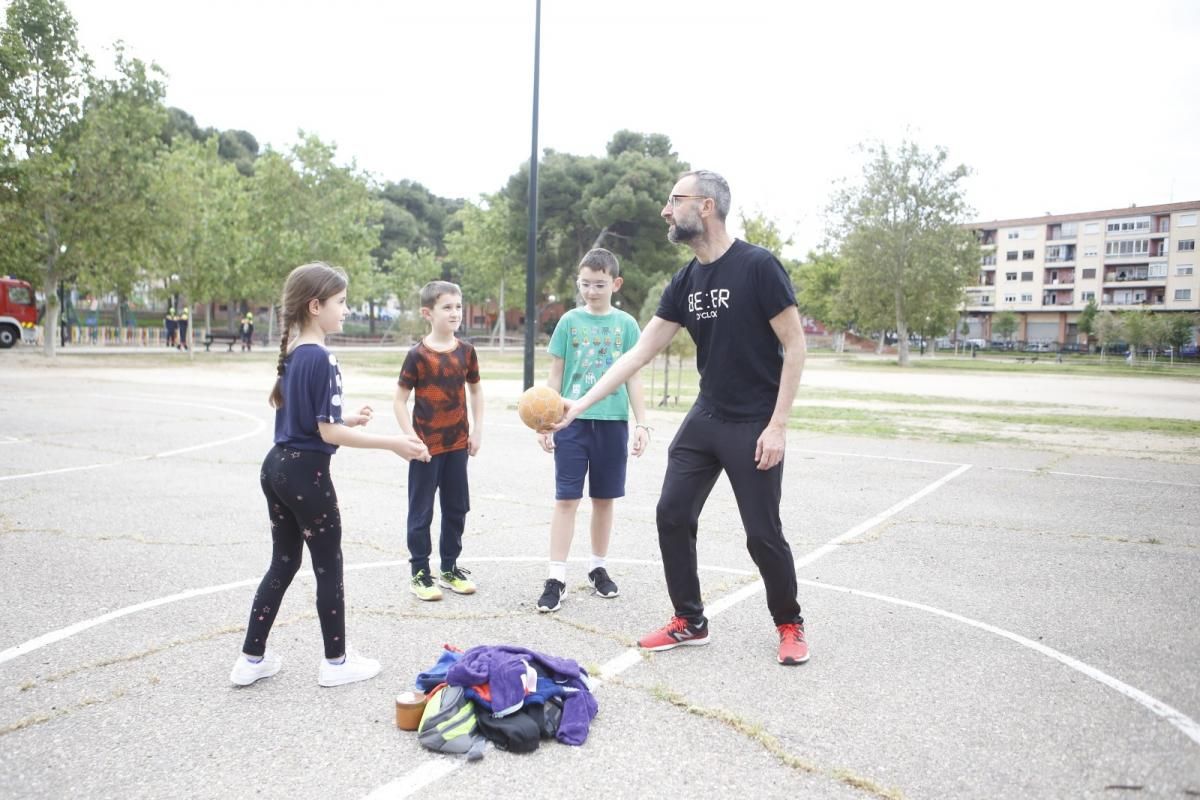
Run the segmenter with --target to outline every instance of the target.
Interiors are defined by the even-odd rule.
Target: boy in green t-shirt
[[[538,433],[539,444],[555,456],[556,503],[551,526],[549,574],[537,607],[540,612],[558,611],[566,589],[566,563],[574,533],[575,520],[586,474],[592,505],[591,532],[591,556],[588,578],[596,594],[607,599],[618,596],[618,587],[608,575],[605,560],[612,531],[614,499],[625,494],[629,407],[633,408],[636,421],[631,453],[640,457],[649,441],[641,379],[636,372],[622,387],[596,403],[568,427],[556,433]],[[551,367],[547,385],[572,401],[581,397],[618,358],[635,344],[641,332],[632,316],[612,306],[612,294],[622,286],[617,258],[609,251],[599,248],[589,251],[580,262],[577,286],[586,306],[568,311],[558,322],[550,342]]]

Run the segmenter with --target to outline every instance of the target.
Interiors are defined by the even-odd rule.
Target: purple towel
[[[512,645],[475,646],[463,653],[461,659],[448,669],[446,679],[448,684],[466,687],[485,683],[489,684],[493,708],[508,709],[521,706],[526,693],[521,677],[525,674],[525,662],[529,662],[542,674],[560,684],[576,690],[564,696],[562,720],[555,738],[562,743],[577,746],[586,742],[590,721],[598,711],[598,705],[586,682],[586,673],[575,660],[547,655]]]

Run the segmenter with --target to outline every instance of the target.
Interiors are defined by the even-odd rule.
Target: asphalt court
[[[719,482],[701,520],[702,583],[713,618],[711,645],[637,657],[629,654],[636,637],[669,617],[654,527],[654,508],[676,415],[655,413],[655,440],[643,460],[631,461],[627,497],[619,501],[610,568],[623,592],[611,601],[587,593],[583,563],[572,562],[562,612],[536,615],[552,505],[552,465],[499,392],[490,397],[484,449],[471,465],[472,503],[462,561],[482,585],[478,595],[424,605],[407,593],[404,535],[406,465],[390,454],[342,449],[332,469],[343,511],[349,641],[385,665],[375,680],[328,691],[315,683],[320,641],[306,569],[289,592],[271,641],[285,661],[280,675],[243,690],[226,684],[250,597],[270,551],[256,471],[270,441],[270,414],[257,387],[73,379],[38,371],[1,374],[0,548],[6,573],[0,622],[0,783],[11,797],[317,796],[388,797],[437,794],[543,797],[598,788],[615,797],[679,794],[846,797],[1185,797],[1200,790],[1200,640],[1197,635],[1200,467],[1139,458],[793,433],[789,439],[782,514],[795,557],[814,659],[799,669],[774,664],[775,637],[726,482]],[[433,756],[392,726],[392,697],[434,660],[442,643],[514,643],[576,659],[604,678],[590,738],[580,749],[550,743],[527,757],[491,751],[479,765]],[[387,404],[371,396],[379,431],[396,429]],[[586,556],[586,514],[580,514],[573,556]]]

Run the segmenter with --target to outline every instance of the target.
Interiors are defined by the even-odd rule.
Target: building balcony
[[[1163,305],[1165,302],[1165,298],[1162,294],[1140,299],[1124,298],[1114,298],[1110,295],[1103,295],[1101,305],[1108,306],[1148,306]]]
[[[1118,270],[1106,272],[1104,278],[1104,283],[1128,283],[1132,282],[1143,283],[1165,284],[1167,279],[1166,275],[1150,277],[1146,270]]]
[[[1061,306],[1072,305],[1074,301],[1074,295],[1073,291],[1053,291],[1051,292],[1044,292],[1042,302],[1042,306]]]
[[[1043,282],[1044,287],[1051,287],[1074,288],[1074,281],[1073,277],[1065,278],[1060,278],[1056,279],[1051,279],[1047,278]]]

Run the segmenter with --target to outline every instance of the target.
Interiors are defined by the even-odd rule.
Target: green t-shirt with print
[[[640,335],[640,329],[632,316],[622,310],[614,308],[607,314],[600,316],[593,315],[584,308],[577,308],[569,311],[558,321],[548,348],[550,355],[564,359],[562,385],[559,390],[564,397],[575,400],[583,396],[621,355],[633,347]],[[627,388],[623,383],[616,391],[596,403],[581,415],[581,419],[604,420],[629,420],[629,402]]]

